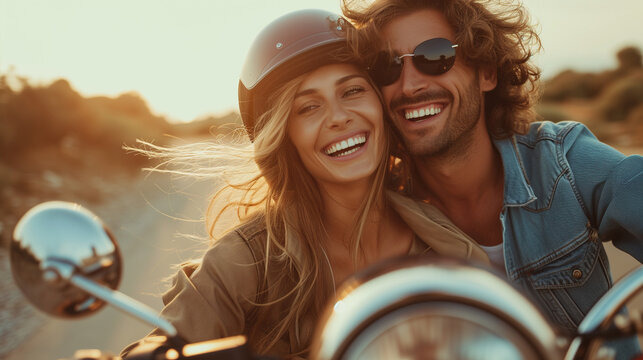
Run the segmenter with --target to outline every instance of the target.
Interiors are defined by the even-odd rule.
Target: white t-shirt
[[[503,243],[491,246],[485,246],[479,245],[485,252],[487,254],[492,265],[496,269],[501,270],[502,274],[506,274],[503,249]]]

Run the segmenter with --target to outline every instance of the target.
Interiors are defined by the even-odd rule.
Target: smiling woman
[[[220,192],[212,200],[207,220],[214,244],[200,261],[183,265],[171,289],[164,295],[165,307],[162,314],[173,323],[184,340],[193,342],[245,333],[254,352],[285,357],[306,356],[317,318],[339,284],[353,273],[383,259],[410,254],[437,253],[488,262],[483,251],[470,245],[474,242],[431,206],[385,190],[385,183],[392,182],[390,149],[397,144],[386,122],[379,92],[346,41],[354,32],[351,25],[337,15],[322,10],[304,10],[280,17],[260,32],[248,53],[239,84],[239,103],[244,124],[252,144],[241,145],[258,168],[250,174],[242,172],[238,161],[218,168],[231,175],[247,175],[244,179],[229,184],[227,189],[240,190],[239,196],[232,202]],[[152,148],[146,154],[174,161],[188,158],[188,167],[199,158],[216,162],[227,159],[240,151],[223,143],[209,145],[199,144],[173,149]],[[219,238],[214,231],[223,211],[232,207],[240,216],[241,224]],[[209,169],[198,168],[193,173],[198,176]],[[398,161],[395,168],[406,166]]]
[[[293,110],[288,125],[288,134],[304,165],[322,188],[326,188],[327,183],[350,182],[368,179],[383,160],[384,153],[383,112],[376,92],[362,71],[351,64],[326,65],[305,76],[296,95],[292,106]]]

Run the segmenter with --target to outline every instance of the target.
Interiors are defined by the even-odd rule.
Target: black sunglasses
[[[398,80],[402,71],[404,57],[412,57],[412,61],[415,67],[424,74],[431,75],[439,75],[447,72],[454,65],[456,52],[455,48],[459,46],[444,38],[433,38],[420,43],[414,50],[412,54],[405,54],[397,56],[392,56],[389,52],[383,51],[378,54],[374,63],[369,69],[369,74],[378,86],[384,86],[392,84]]]

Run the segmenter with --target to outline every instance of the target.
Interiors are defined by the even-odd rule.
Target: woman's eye
[[[296,112],[299,115],[305,114],[317,108],[319,106],[312,104],[308,104],[310,105],[305,105],[298,108]]]
[[[366,90],[361,86],[351,86],[345,90],[343,96],[346,97],[347,97],[364,92]]]

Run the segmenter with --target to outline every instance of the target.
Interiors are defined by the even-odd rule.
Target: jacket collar
[[[504,207],[517,207],[529,204],[537,199],[531,186],[525,170],[524,164],[520,157],[515,136],[504,139],[491,139],[499,152],[502,160],[504,171]]]
[[[488,257],[484,251],[470,237],[451,222],[448,218],[432,205],[423,201],[409,198],[388,189],[386,193],[389,203],[416,235],[419,238],[438,254],[476,261],[488,265],[490,264]]]

